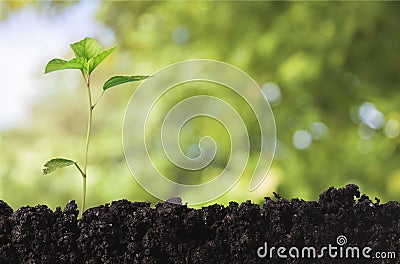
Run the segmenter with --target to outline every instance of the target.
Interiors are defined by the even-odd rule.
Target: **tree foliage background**
[[[317,199],[317,195],[330,186],[340,187],[351,182],[358,184],[363,192],[386,201],[399,200],[400,186],[400,56],[398,49],[400,45],[400,4],[393,2],[380,3],[274,2],[101,2],[96,18],[113,31],[118,48],[102,69],[96,70],[94,78],[98,86],[112,74],[149,74],[172,63],[197,58],[221,60],[236,66],[249,74],[266,92],[270,99],[277,126],[277,153],[270,172],[261,188],[251,195],[247,191],[248,175],[232,190],[215,202],[226,203],[230,200],[242,201],[249,198],[258,203],[274,191],[289,198]],[[71,82],[62,73],[50,80],[52,87],[44,87],[41,102],[32,108],[30,118],[23,126],[1,132],[0,198],[11,204],[14,208],[24,205],[42,203],[53,207],[62,205],[71,199],[81,200],[81,179],[74,171],[66,169],[45,177],[41,175],[41,164],[52,156],[81,157],[83,152],[86,118],[85,95],[80,82]],[[92,206],[120,199],[156,201],[154,197],[143,191],[131,177],[123,156],[121,134],[124,111],[135,86],[121,89],[106,96],[94,116],[93,139],[90,150],[91,164],[89,168],[88,205]],[[202,119],[187,135],[198,135],[200,126],[210,131],[218,130],[217,125]],[[19,5],[3,4],[3,20],[9,12],[18,12]],[[35,4],[39,10],[66,9],[70,6]],[[160,164],[180,177],[184,177],[164,160],[159,160]]]

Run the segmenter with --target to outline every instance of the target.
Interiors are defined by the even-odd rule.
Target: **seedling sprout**
[[[110,78],[104,83],[102,93],[93,104],[91,89],[91,75],[97,66],[117,48],[117,45],[105,51],[102,46],[94,39],[87,37],[84,39],[70,45],[76,57],[68,61],[57,58],[49,61],[45,68],[45,74],[55,71],[70,69],[76,69],[80,70],[85,81],[88,99],[88,118],[86,142],[85,146],[83,163],[83,167],[81,168],[76,161],[63,158],[54,158],[46,162],[43,169],[43,174],[46,175],[60,168],[73,165],[76,167],[82,176],[83,184],[82,213],[84,212],[86,200],[86,187],[87,171],[88,157],[89,143],[91,135],[91,130],[93,115],[93,111],[99,101],[107,90],[118,85],[130,82],[140,81],[150,77],[141,75],[131,76],[114,76]]]

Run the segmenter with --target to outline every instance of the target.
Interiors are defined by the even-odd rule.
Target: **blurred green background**
[[[358,183],[362,192],[385,201],[400,199],[400,4],[395,2],[375,3],[279,2],[85,2],[25,2],[1,1],[0,6],[0,74],[1,78],[0,161],[0,198],[15,208],[26,205],[46,204],[53,208],[63,206],[71,199],[81,202],[81,177],[73,168],[66,168],[47,176],[41,176],[42,164],[50,158],[59,156],[74,159],[82,163],[87,120],[86,93],[78,71],[59,72],[44,76],[43,71],[48,60],[57,57],[69,59],[73,56],[67,45],[88,36],[95,38],[107,48],[115,44],[120,46],[92,75],[95,98],[100,92],[102,83],[112,75],[150,74],[172,63],[195,58],[215,59],[229,63],[248,73],[262,88],[271,104],[277,127],[277,144],[276,155],[269,174],[259,189],[251,194],[246,189],[251,174],[247,171],[241,181],[229,192],[214,202],[226,204],[231,200],[241,201],[250,198],[255,202],[260,202],[274,191],[287,198],[318,199],[318,195],[330,186],[341,187],[348,183]],[[105,96],[94,112],[93,135],[89,153],[88,208],[123,198],[138,201],[148,200],[154,203],[156,199],[141,189],[132,177],[124,159],[121,136],[124,113],[130,97],[137,84],[117,88]],[[189,146],[198,142],[192,136],[211,131],[222,139],[227,133],[217,133],[219,124],[202,119],[189,130],[182,141]],[[175,168],[163,158],[156,161],[165,170],[175,172]],[[219,171],[227,158],[222,157],[212,168]],[[176,171],[177,177],[185,177],[182,172]]]

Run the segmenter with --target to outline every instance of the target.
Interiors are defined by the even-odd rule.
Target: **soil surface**
[[[32,207],[23,207],[15,211],[0,199],[0,263],[400,263],[400,205],[397,201],[380,204],[378,198],[373,202],[365,195],[360,196],[357,185],[350,184],[343,188],[330,188],[320,195],[318,201],[305,201],[297,199],[287,200],[276,195],[273,199],[267,198],[262,206],[247,201],[241,204],[232,201],[227,207],[216,204],[196,210],[186,206],[168,203],[159,203],[153,209],[149,203],[131,202],[124,200],[89,209],[78,219],[77,204],[73,201],[69,202],[63,211],[58,207],[54,212],[44,205]],[[313,255],[312,247],[316,249],[316,259],[312,259]],[[389,258],[378,259],[376,253]],[[355,259],[358,248],[360,258]],[[369,258],[363,257],[363,250]]]

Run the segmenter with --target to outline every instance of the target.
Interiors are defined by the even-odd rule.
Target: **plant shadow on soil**
[[[149,203],[122,200],[86,210],[81,219],[78,219],[77,204],[71,200],[63,211],[58,207],[54,212],[44,205],[22,207],[15,211],[0,199],[0,263],[400,263],[400,205],[397,201],[381,204],[377,198],[374,203],[365,195],[360,195],[358,186],[350,184],[342,188],[330,188],[321,194],[318,201],[305,201],[297,199],[287,200],[276,195],[274,199],[267,197],[262,207],[247,201],[241,204],[232,201],[227,207],[216,204],[198,209],[189,208],[185,205],[159,203],[152,209]],[[340,234],[348,238],[345,246],[372,247],[371,255],[376,251],[395,252],[397,259],[365,259],[333,258],[326,254],[320,259],[313,259],[289,257],[285,259],[278,258],[275,250],[274,255],[260,258],[256,251],[267,243],[269,247],[289,247],[314,246],[317,250],[328,245],[338,246],[336,239]]]

